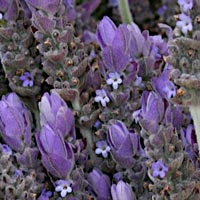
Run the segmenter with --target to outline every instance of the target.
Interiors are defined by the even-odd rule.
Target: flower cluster
[[[143,200],[151,199],[160,200],[164,199],[177,200],[199,199],[200,183],[199,177],[200,113],[199,89],[200,83],[200,14],[200,5],[199,0],[165,0],[152,2],[148,0],[111,0],[107,1],[93,0],[45,0],[41,1],[31,0],[11,0],[9,1],[0,1],[0,156],[0,199],[14,199],[47,200],[51,199],[78,200],[84,199],[111,200]],[[159,27],[155,26],[159,21]]]

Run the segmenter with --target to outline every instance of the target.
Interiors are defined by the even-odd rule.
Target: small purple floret
[[[23,85],[22,83],[23,87],[29,87],[27,86],[33,87],[34,82],[33,81],[33,75],[32,74],[28,72],[24,72],[24,74],[20,76],[20,80],[23,81]]]
[[[160,178],[164,178],[168,170],[168,167],[164,165],[164,163],[162,161],[158,160],[158,161],[153,163],[152,165],[153,177],[157,177],[160,176]]]

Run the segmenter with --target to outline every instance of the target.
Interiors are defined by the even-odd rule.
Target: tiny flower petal
[[[152,173],[153,177],[157,177],[160,176],[160,178],[164,178],[168,170],[168,167],[164,165],[164,163],[162,161],[158,160],[158,161],[153,163],[152,166],[152,171],[153,171]]]
[[[108,81],[106,81],[108,85],[112,85],[114,87],[112,88],[116,90],[117,88],[118,90],[118,85],[122,83],[122,79],[121,79],[119,74],[117,72],[111,73],[113,72],[109,73],[109,79],[106,80]]]
[[[96,94],[97,96],[95,98],[96,103],[97,102],[101,102],[102,106],[105,107],[106,107],[106,102],[107,104],[110,100],[107,96],[106,92],[104,91],[106,90],[101,89],[103,90],[96,90]]]
[[[97,155],[102,154],[103,157],[106,158],[108,157],[108,152],[110,152],[110,148],[111,149],[108,145],[106,141],[102,140],[104,141],[99,141],[96,143],[96,147],[97,147],[95,151],[95,152]]]
[[[61,197],[64,197],[68,194],[66,193],[71,193],[72,192],[72,188],[70,186],[70,182],[65,180],[58,180],[56,183],[57,185],[55,189],[56,192],[61,192],[60,195],[61,193]]]
[[[64,190],[64,188],[61,192],[61,197],[65,197],[67,193],[67,190]]]
[[[32,87],[33,85],[33,75],[32,74],[28,72],[23,72],[25,73],[21,76],[20,77],[19,79],[22,81],[23,81],[22,86],[24,87],[28,87],[28,86]]]
[[[192,26],[192,19],[188,16],[183,13],[182,13],[180,14],[179,15],[179,21],[177,21],[176,26],[181,29],[184,34],[187,35],[188,31],[192,31],[193,27]]]

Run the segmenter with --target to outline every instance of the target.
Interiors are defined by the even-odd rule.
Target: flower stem
[[[119,9],[121,17],[122,17],[122,21],[127,24],[129,24],[133,22],[132,16],[130,10],[128,0],[118,0]]]
[[[190,105],[189,108],[193,121],[195,129],[197,140],[197,142],[199,150],[200,152],[200,107],[197,105]]]
[[[92,133],[89,129],[85,128],[83,128],[82,127],[81,132],[84,138],[85,137],[87,141],[87,147],[89,152],[89,156],[90,155],[92,160],[96,159],[95,158],[95,155],[93,149],[92,150],[93,144],[92,137]]]

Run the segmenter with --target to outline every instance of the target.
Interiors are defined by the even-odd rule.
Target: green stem
[[[79,96],[77,96],[73,102],[72,100],[72,105],[75,110],[80,111],[81,109]]]
[[[87,146],[89,153],[91,157],[91,160],[95,160],[96,155],[95,157],[95,155],[92,146],[93,148],[92,134],[90,130],[85,128],[83,128],[82,127],[81,132],[84,138],[85,137],[87,141]]]
[[[130,10],[128,0],[118,0],[118,4],[121,17],[122,17],[122,21],[127,24],[129,24],[133,22],[132,16]]]
[[[194,124],[196,134],[198,147],[200,151],[200,107],[197,105],[192,105],[190,106],[189,107],[189,108]]]

